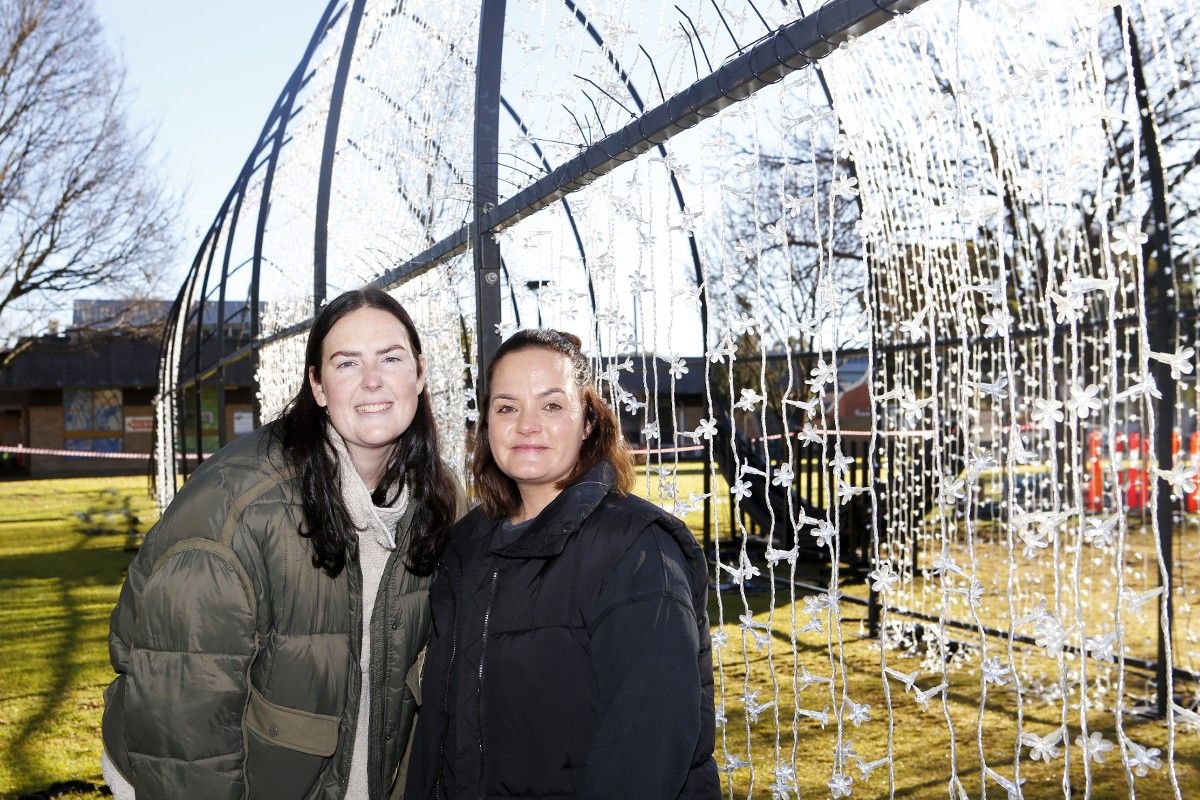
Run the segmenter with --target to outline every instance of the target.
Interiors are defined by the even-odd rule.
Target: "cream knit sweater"
[[[368,800],[367,758],[370,699],[370,627],[377,594],[387,561],[398,544],[406,544],[408,531],[401,532],[405,539],[398,543],[396,527],[407,506],[408,498],[407,486],[391,507],[378,507],[372,503],[370,493],[354,468],[340,436],[335,434],[332,438],[337,449],[343,499],[354,524],[359,530],[359,563],[362,574],[362,594],[363,636],[360,653],[361,675],[359,711],[345,798],[349,800]]]

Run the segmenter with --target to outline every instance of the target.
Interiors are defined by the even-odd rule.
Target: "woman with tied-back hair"
[[[707,613],[707,564],[693,536],[678,518],[629,493],[634,471],[615,416],[596,391],[578,337],[552,330],[525,330],[504,341],[487,370],[487,392],[476,436],[472,475],[480,505],[456,525],[431,590],[433,626],[424,672],[422,714],[417,726],[406,792],[408,800],[475,798],[587,798],[599,800],[720,797],[714,745],[713,679]]]
[[[307,342],[303,386],[278,420],[220,450],[197,469],[150,532],[132,564],[111,621],[110,652],[117,677],[106,691],[104,772],[117,797],[160,798],[352,798],[359,800],[402,796],[402,764],[415,712],[415,665],[430,630],[427,587],[455,517],[456,484],[440,457],[419,336],[406,310],[385,292],[370,289],[345,293],[327,304],[315,319]]]

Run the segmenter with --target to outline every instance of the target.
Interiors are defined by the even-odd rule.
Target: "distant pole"
[[[1142,139],[1151,191],[1151,217],[1154,229],[1145,246],[1143,258],[1148,265],[1150,255],[1155,256],[1156,270],[1154,292],[1147,284],[1145,295],[1148,305],[1154,297],[1153,313],[1149,333],[1149,346],[1152,351],[1165,352],[1172,351],[1177,340],[1178,317],[1173,298],[1173,268],[1170,219],[1167,204],[1162,156],[1137,39],[1130,20],[1118,6],[1113,11],[1129,43],[1136,101],[1141,122]],[[1156,713],[1161,718],[1166,717],[1173,693],[1173,673],[1168,667],[1167,651],[1168,637],[1172,635],[1174,618],[1171,580],[1173,573],[1173,498],[1171,489],[1159,486],[1155,511],[1165,572],[1161,577],[1165,598],[1158,604],[1158,628]],[[1155,453],[1159,468],[1169,469],[1173,466],[1172,435],[1174,429],[1177,381],[1171,377],[1169,365],[1153,362],[1154,378],[1161,394],[1156,406]],[[1146,279],[1149,284],[1150,277],[1148,269]]]

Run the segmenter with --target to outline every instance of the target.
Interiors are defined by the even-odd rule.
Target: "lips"
[[[358,413],[376,413],[390,409],[394,405],[390,402],[381,402],[355,406],[355,411]]]

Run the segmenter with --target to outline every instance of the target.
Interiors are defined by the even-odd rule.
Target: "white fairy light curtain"
[[[502,259],[499,334],[543,324],[580,334],[642,466],[637,491],[687,520],[711,558],[718,763],[727,797],[1188,797],[1200,790],[1200,499],[1195,268],[1200,201],[1194,154],[1200,111],[1194,48],[1200,13],[1184,0],[928,2],[803,68],[576,186],[496,232]],[[312,226],[322,148],[348,8],[363,5],[341,109],[328,218],[328,295],[374,280],[403,301],[422,330],[438,420],[452,464],[465,466],[477,374],[473,254],[460,250],[412,278],[387,275],[473,220],[472,124],[479,15],[470,4],[368,2],[337,7],[311,61],[274,173],[259,272],[258,387],[261,420],[270,420],[296,390],[312,299]],[[497,168],[501,203],[794,20],[816,13],[818,3],[523,0],[506,4]],[[185,324],[176,325],[165,349],[163,411],[180,412],[179,365],[192,356]],[[223,277],[185,285],[181,308],[193,308]],[[257,170],[242,191],[256,215],[267,188]],[[254,241],[235,231],[232,249],[251,259]],[[230,292],[251,297],[251,285],[231,269]],[[174,472],[162,471],[160,502],[174,493]],[[220,253],[229,240],[220,230],[201,254]],[[159,448],[168,453],[173,427],[160,421]]]

